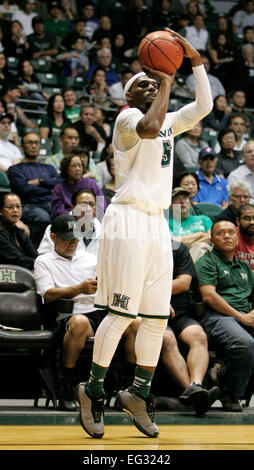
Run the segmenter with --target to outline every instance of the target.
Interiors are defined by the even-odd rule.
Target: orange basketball
[[[166,31],[156,31],[146,35],[140,43],[138,49],[138,54],[141,65],[146,65],[151,68],[162,71],[168,74],[175,73],[181,65],[183,60],[184,54],[182,46],[171,36],[170,32]]]

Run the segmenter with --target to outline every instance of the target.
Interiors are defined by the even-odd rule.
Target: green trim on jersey
[[[99,309],[102,309],[107,310],[108,309],[108,305],[103,306],[105,305],[94,304],[94,308],[95,307]]]

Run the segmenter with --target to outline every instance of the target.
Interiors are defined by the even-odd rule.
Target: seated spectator
[[[19,163],[23,157],[18,147],[9,141],[9,137],[11,130],[11,125],[14,120],[13,115],[9,113],[2,113],[0,116],[0,170],[7,173],[8,168],[13,165]]]
[[[105,144],[107,137],[104,130],[100,125],[95,122],[95,111],[92,105],[85,104],[81,106],[80,113],[80,119],[73,125],[77,130],[79,134],[80,141],[80,145],[85,148],[89,151],[100,151],[100,147],[101,147]]]
[[[92,178],[96,180],[97,184],[99,179],[97,172],[95,163],[92,157],[91,159],[88,151],[82,147],[77,147],[71,150],[73,155],[74,151],[76,155],[80,156],[81,159],[83,163],[84,169],[83,177],[86,178]]]
[[[11,83],[7,85],[2,88],[0,92],[5,109],[6,112],[13,114],[15,123],[17,127],[20,126],[28,127],[34,129],[38,128],[38,125],[31,120],[27,116],[21,107],[21,106],[17,105],[18,99],[20,98],[21,94],[17,83]]]
[[[70,119],[72,123],[74,123],[79,120],[80,112],[80,106],[77,102],[77,96],[75,92],[72,88],[67,87],[62,90],[62,95],[64,100],[65,106],[65,114],[68,119]]]
[[[242,4],[242,8],[235,13],[232,20],[234,34],[241,38],[243,35],[243,28],[246,26],[254,26],[254,2],[251,0],[245,0]]]
[[[217,162],[215,170],[218,175],[227,178],[229,174],[235,169],[239,167],[243,162],[240,151],[235,150],[237,137],[235,131],[229,128],[224,128],[219,132],[218,136],[218,140],[220,147],[220,152],[216,154]]]
[[[201,122],[197,122],[193,128],[183,133],[180,138],[175,145],[175,154],[184,165],[185,167],[189,167],[198,168],[198,163],[199,153],[201,149],[208,146],[208,143],[202,140],[202,135],[203,127]]]
[[[227,123],[230,111],[228,105],[225,95],[218,95],[214,100],[214,104],[212,112],[207,116],[203,119],[203,126],[206,128],[214,129],[215,131],[219,131],[227,126]]]
[[[11,264],[21,266],[28,269],[33,270],[34,265],[34,261],[37,255],[37,253],[32,243],[24,230],[25,226],[21,223],[22,209],[22,205],[19,196],[13,193],[1,193],[0,196],[0,264]]]
[[[3,51],[6,57],[15,57],[21,59],[28,58],[30,53],[29,48],[29,44],[28,39],[23,30],[22,24],[18,20],[10,22],[10,27],[9,34],[6,34],[3,38],[2,42],[3,46]]]
[[[72,124],[67,124],[62,130],[59,137],[60,151],[52,155],[46,159],[46,163],[51,165],[55,168],[58,173],[60,173],[60,164],[63,157],[69,154],[72,150],[78,146],[79,142],[79,135],[76,129]]]
[[[114,155],[112,154],[107,157],[106,162],[109,174],[111,175],[111,179],[102,189],[103,193],[105,197],[106,205],[106,207],[110,204],[111,200],[115,194],[116,189],[115,186],[115,172],[114,159]]]
[[[239,215],[239,211],[242,206],[249,203],[251,194],[249,185],[247,183],[240,181],[236,181],[230,185],[229,190],[229,204],[227,208],[223,210],[220,214],[216,215],[213,219],[214,222],[221,220],[227,220],[237,225],[237,218]]]
[[[12,143],[13,143],[18,147],[20,147],[20,144],[18,132],[16,125],[14,121],[14,117],[12,113],[10,113],[12,117],[13,121],[11,124],[11,127],[10,132],[8,136],[8,140]],[[2,98],[0,96],[0,115],[3,113],[5,113],[5,104]]]
[[[228,221],[217,221],[211,229],[211,234],[213,250],[204,254],[196,263],[196,268],[201,295],[204,302],[204,315],[199,320],[207,335],[209,349],[218,352],[227,365],[225,375],[221,378],[220,386],[222,390],[220,398],[223,410],[227,411],[242,412],[242,407],[239,401],[243,396],[253,372],[254,362],[254,345],[253,310],[250,311],[249,300],[254,284],[254,275],[248,263],[236,258],[234,254],[237,244],[237,231],[235,225]]]
[[[25,0],[23,3],[22,7],[14,12],[12,16],[12,21],[14,21],[18,20],[21,24],[25,35],[28,36],[29,34],[33,34],[32,21],[32,20],[37,14],[35,11],[36,4],[36,0]]]
[[[236,257],[249,263],[250,266],[253,272],[254,270],[254,206],[250,204],[244,204],[239,209],[239,213],[237,219],[237,233],[238,243],[234,253]]]
[[[227,181],[222,177],[218,176],[215,172],[217,161],[216,154],[211,147],[205,147],[200,151],[199,158],[199,163],[200,167],[198,171],[199,185],[199,190],[197,194],[193,199],[193,202],[203,202],[215,204],[222,206],[223,209],[228,206],[228,200]]]
[[[71,32],[71,25],[69,20],[64,19],[58,1],[48,1],[47,4],[49,16],[45,21],[45,31],[49,33],[56,38],[59,45],[63,39]]]
[[[108,118],[107,112],[102,108],[96,108],[95,111],[95,122],[103,128],[108,139],[111,136],[112,132],[111,127],[109,123],[107,118]]]
[[[109,91],[109,87],[106,82],[106,71],[103,67],[99,66],[94,69],[88,85],[86,85],[82,92],[82,100],[84,99],[88,101],[88,104],[92,99],[92,103],[97,105],[101,107],[106,107],[111,104]]]
[[[214,99],[219,95],[226,95],[226,92],[224,87],[220,80],[214,75],[213,76],[210,72],[210,61],[208,57],[203,54],[201,54],[202,57],[202,61],[206,71],[209,83],[211,88],[212,98]],[[189,75],[188,76],[186,80],[186,84],[191,93],[195,96],[195,89],[194,78],[193,73]]]
[[[73,25],[73,21],[75,18],[76,11],[75,10],[75,3],[73,6],[74,10],[72,10],[72,7],[71,2],[72,4],[74,3],[69,0],[60,0],[60,7],[63,18],[70,21],[71,25]]]
[[[172,1],[170,0],[158,0],[160,1],[156,2],[153,8],[152,15],[153,25],[154,25],[156,29],[161,30],[167,27],[171,29],[176,30],[177,21],[179,17],[179,15],[173,11],[172,10]]]
[[[45,105],[49,99],[49,95],[43,91],[42,85],[34,72],[34,70],[32,62],[26,59],[19,62],[18,71],[18,77],[19,89],[21,93],[21,97],[26,99],[42,101]]]
[[[105,15],[99,17],[99,26],[94,32],[91,39],[92,41],[97,43],[97,45],[99,44],[102,39],[106,37],[112,40],[113,39],[114,31],[111,19],[109,16]]]
[[[185,27],[180,33],[193,45],[195,49],[203,51],[206,51],[208,47],[210,39],[209,37],[209,33],[206,27],[204,17],[202,14],[198,13],[194,17],[191,25]]]
[[[76,35],[76,37],[72,37],[72,42],[69,46],[68,51],[61,52],[57,55],[56,59],[60,63],[64,76],[73,77],[81,76],[85,74],[89,67],[89,61],[86,53],[85,52],[85,48],[84,43],[82,37]]]
[[[75,151],[71,154],[63,158],[60,165],[61,176],[63,179],[63,183],[57,184],[52,193],[51,204],[53,217],[70,212],[72,208],[71,197],[72,199],[72,194],[80,189],[92,189],[97,197],[101,195],[101,214],[105,206],[103,193],[98,186],[94,179],[90,178],[84,178],[83,175],[85,170],[83,162],[80,156],[76,155]]]
[[[113,154],[113,152],[112,137],[108,137],[106,141],[105,147],[103,149],[101,153],[101,160],[100,162],[96,164],[96,170],[98,177],[98,184],[100,188],[102,188],[106,186],[106,184],[110,182],[111,178],[106,161],[109,156]]]
[[[241,165],[229,174],[227,180],[229,187],[233,183],[238,181],[242,181],[248,184],[250,188],[251,194],[250,199],[250,203],[254,203],[254,140],[248,140],[245,144],[240,155],[245,163]]]
[[[167,328],[164,334],[161,356],[163,365],[168,373],[178,384],[182,390],[180,400],[185,406],[192,405],[198,415],[204,414],[219,396],[219,387],[214,387],[208,391],[203,386],[203,382],[209,363],[209,359],[207,339],[203,329],[196,319],[194,319],[193,305],[191,305],[189,289],[196,285],[197,277],[194,264],[187,247],[182,243],[173,243],[173,257],[174,265],[171,304],[175,313],[169,319]],[[177,341],[185,345],[188,351],[186,359],[179,351]],[[156,404],[160,403],[160,399],[156,398]]]
[[[24,159],[21,163],[11,166],[8,171],[8,175],[11,189],[19,195],[23,206],[22,221],[29,226],[31,240],[36,248],[38,247],[46,228],[51,222],[51,196],[54,186],[62,181],[53,166],[43,163],[38,163],[38,158],[40,150],[40,139],[37,133],[29,132],[22,137],[22,146],[24,155]]]
[[[63,97],[61,93],[55,93],[49,98],[47,108],[47,115],[43,116],[40,125],[40,134],[41,138],[58,138],[61,132],[67,125],[72,125],[71,120],[66,117],[65,112],[65,105]]]
[[[212,45],[209,48],[209,54],[211,58],[213,69],[217,71],[221,74],[226,73],[226,64],[234,60],[234,51],[228,42],[227,38],[226,33],[219,32],[213,41]]]
[[[73,301],[73,309],[71,314],[59,313],[57,320],[61,323],[63,335],[63,366],[60,387],[60,393],[59,408],[66,411],[72,411],[76,409],[76,403],[74,395],[74,388],[80,381],[76,365],[80,354],[84,347],[86,339],[94,335],[100,323],[107,313],[106,311],[98,310],[94,307],[95,292],[97,288],[96,273],[97,257],[91,253],[76,251],[78,243],[75,231],[75,218],[68,214],[57,217],[53,222],[51,228],[51,238],[54,244],[54,250],[38,257],[35,263],[35,280],[38,292],[47,304],[62,299],[69,299]],[[126,359],[135,363],[134,346],[131,353],[130,348],[136,332],[133,323],[123,335],[129,348],[126,352]]]
[[[121,71],[120,76],[120,81],[110,86],[109,91],[109,95],[110,93],[112,103],[116,106],[120,108],[126,105],[127,104],[124,93],[124,89],[125,85],[129,79],[133,76],[133,72],[130,69],[126,68]]]
[[[173,188],[172,195],[172,202],[169,220],[169,225],[170,231],[174,240],[182,242],[187,246],[194,261],[204,253],[204,251],[211,249],[210,244],[210,228],[212,225],[212,221],[207,215],[191,215],[190,193],[181,187]]]
[[[112,42],[112,55],[116,61],[117,60],[120,64],[126,64],[126,58],[124,54],[125,54],[127,47],[126,34],[123,34],[123,32],[117,32],[114,36]]]
[[[8,70],[7,64],[6,57],[5,53],[1,52],[0,53],[0,93],[2,96],[2,89],[3,91],[7,84],[7,83],[10,84],[15,82],[16,81],[15,78]]]
[[[237,138],[236,143],[234,150],[240,151],[242,150],[245,143],[246,143],[246,139],[244,138],[245,130],[246,130],[245,125],[245,121],[244,116],[240,113],[234,114],[236,113],[232,113],[229,117],[227,125],[230,129],[233,129],[235,133]]]
[[[198,204],[194,204],[192,203],[192,199],[197,195],[199,188],[199,180],[197,174],[192,172],[184,171],[183,172],[177,173],[177,175],[174,180],[174,188],[177,187],[181,187],[185,190],[189,192],[190,206],[191,214],[194,215],[200,215],[205,214],[205,211],[199,208]]]
[[[108,87],[121,80],[120,79],[119,74],[116,72],[114,68],[112,68],[112,53],[110,49],[106,48],[102,48],[98,50],[97,55],[97,63],[91,65],[88,71],[87,76],[87,80],[91,80],[94,71],[98,66],[104,68],[106,72],[106,83]]]
[[[0,11],[1,19],[11,21],[12,19],[13,14],[19,9],[18,5],[13,5],[13,1],[11,0],[3,0],[1,3],[0,7]]]
[[[80,11],[78,12],[81,19],[84,20],[85,24],[86,36],[89,39],[91,39],[94,32],[99,26],[99,22],[97,17],[96,16],[95,5],[93,1],[86,1],[84,5],[83,3],[79,8]]]
[[[250,136],[253,133],[254,121],[253,113],[247,111],[246,106],[246,94],[244,90],[236,90],[229,94],[230,98],[231,112],[235,114],[243,113],[241,114],[243,115],[245,122],[246,127],[246,131]]]
[[[58,51],[58,45],[56,40],[54,36],[50,33],[45,31],[44,20],[38,16],[35,16],[32,21],[33,33],[28,36],[27,39],[30,47],[29,51],[32,59],[44,58],[49,60],[56,56]]]
[[[96,215],[96,197],[92,189],[81,189],[72,194],[72,200],[71,198],[72,208],[71,215],[74,215],[77,221],[81,219],[82,223],[78,223],[83,236],[80,240],[77,247],[77,251],[80,250],[98,255],[99,243],[99,239],[101,231],[101,223]],[[50,236],[51,230],[51,224],[46,229],[38,249],[38,254],[40,255],[54,250],[54,245]]]

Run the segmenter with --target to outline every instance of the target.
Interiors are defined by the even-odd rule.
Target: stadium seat
[[[41,300],[37,293],[33,273],[29,270],[16,265],[0,264],[0,349],[1,371],[2,375],[7,363],[8,367],[8,373],[10,376],[9,367],[10,358],[14,356],[17,358],[22,356],[22,370],[24,365],[25,371],[26,359],[32,361],[35,374],[39,370],[39,377],[41,377],[43,384],[37,387],[34,394],[34,406],[37,406],[43,386],[47,392],[47,404],[51,398],[56,409],[57,406],[56,395],[55,366],[54,347],[57,330],[47,324],[47,318],[43,311]],[[19,382],[17,385],[19,389],[26,385]]]
[[[13,57],[9,56],[10,57],[6,57],[7,63],[8,68],[11,73],[14,69],[16,71],[18,69],[19,59],[17,57]]]
[[[56,87],[59,85],[58,81],[58,77],[56,73],[48,72],[37,72],[36,75],[39,80],[41,84],[50,87]]]
[[[60,80],[60,86],[63,87],[70,87],[77,90],[82,90],[86,82],[85,78],[81,76],[76,76],[78,77],[61,77]]]
[[[41,143],[39,157],[40,162],[41,162],[47,158],[48,156],[52,155],[53,145],[53,143],[51,139],[49,138],[41,138]]]
[[[0,192],[9,192],[11,191],[10,188],[9,180],[5,173],[1,171],[0,172]]]
[[[220,205],[209,203],[197,203],[196,206],[202,210],[207,216],[212,217],[213,217],[221,213],[222,212],[222,208]]]
[[[41,58],[37,59],[30,60],[33,66],[34,72],[37,73],[37,72],[42,73],[47,72],[51,72],[51,63],[45,59]]]

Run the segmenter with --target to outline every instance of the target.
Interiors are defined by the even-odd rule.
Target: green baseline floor
[[[243,408],[242,413],[235,413],[222,411],[221,408],[214,408],[201,418],[197,418],[193,412],[157,411],[155,417],[157,425],[216,425],[221,424],[234,425],[249,425],[254,424],[254,407]],[[0,425],[79,425],[79,411],[73,412],[64,412],[51,408],[40,407],[36,408],[30,407],[6,407],[0,406]],[[132,422],[126,413],[109,409],[111,410],[105,411],[104,421],[106,425],[128,425]]]

